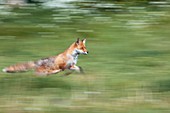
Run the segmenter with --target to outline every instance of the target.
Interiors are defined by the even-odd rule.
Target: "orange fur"
[[[79,53],[80,54],[87,54],[88,52],[85,45],[86,39],[81,40],[77,39],[77,41],[72,44],[69,48],[62,53],[56,56],[49,57],[44,59],[42,59],[35,61],[28,62],[26,63],[16,64],[3,69],[4,72],[19,72],[26,71],[30,69],[34,69],[38,75],[48,75],[57,73],[65,70],[66,69],[73,70],[79,72],[83,71],[81,70],[83,69],[77,66],[76,65]]]

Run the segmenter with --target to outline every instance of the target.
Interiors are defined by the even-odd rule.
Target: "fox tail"
[[[24,63],[23,63],[12,65],[1,70],[4,72],[10,73],[21,72],[27,71],[31,69],[35,68],[35,63],[32,61]]]

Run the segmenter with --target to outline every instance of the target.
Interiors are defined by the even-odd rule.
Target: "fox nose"
[[[88,50],[87,52],[82,53],[86,55],[88,54]]]
[[[88,50],[87,53],[89,53]]]

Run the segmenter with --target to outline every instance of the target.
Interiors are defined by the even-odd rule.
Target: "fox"
[[[37,76],[38,75],[47,75],[56,74],[67,69],[68,70],[72,70],[64,75],[68,75],[75,71],[79,73],[84,73],[82,67],[76,65],[78,60],[78,56],[81,54],[86,55],[89,53],[86,47],[85,42],[86,44],[86,39],[80,40],[78,37],[77,40],[73,43],[63,52],[55,56],[53,56],[49,57],[34,61],[29,61],[24,63],[20,63],[12,65],[1,70],[4,72],[9,73],[21,72],[25,72],[29,70],[34,70]]]

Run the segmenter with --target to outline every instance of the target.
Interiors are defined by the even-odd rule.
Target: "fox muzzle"
[[[87,51],[87,52],[82,53],[86,55],[90,52]]]

